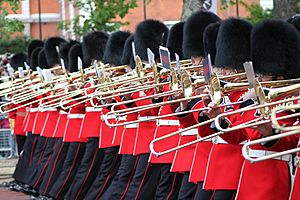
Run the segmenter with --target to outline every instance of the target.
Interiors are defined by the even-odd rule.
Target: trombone
[[[248,111],[254,109],[261,109],[267,106],[273,106],[284,103],[288,103],[292,101],[299,100],[300,98],[299,96],[283,100],[260,105],[252,105],[252,107],[248,107],[226,113],[220,114],[216,118],[212,119],[206,121],[192,126],[169,134],[159,138],[154,139],[150,144],[151,151],[154,155],[159,156],[175,151],[194,144],[212,139],[224,133],[242,129],[251,127],[264,124],[271,122],[271,120],[267,119],[262,121],[258,121],[262,119],[262,118],[255,119],[236,126],[231,128],[227,128],[225,129],[221,127],[220,123],[220,119],[230,115]],[[156,152],[154,148],[155,143],[162,140],[184,132],[213,122],[214,120],[215,125],[219,132],[210,135],[190,142],[183,145],[178,146],[162,152]],[[297,87],[293,87],[288,86],[283,89],[282,88],[276,89],[272,89],[272,91],[268,97],[271,101],[274,97],[278,98],[280,94],[284,91],[290,94],[296,89],[300,86]],[[291,115],[281,117],[277,119],[286,119],[290,117],[295,117],[300,115],[299,113]],[[263,94],[257,93],[258,96]],[[261,99],[262,101],[262,97],[258,97]],[[194,111],[202,110],[200,109]],[[292,90],[290,91],[286,89]],[[262,92],[264,91],[258,90]],[[235,102],[238,103],[240,102]]]
[[[279,134],[270,136],[245,143],[242,149],[242,153],[245,159],[251,162],[252,163],[259,162],[280,157],[287,155],[296,153],[300,151],[300,147],[279,152],[275,152],[271,154],[263,156],[258,158],[254,158],[249,155],[249,152],[250,146],[254,145],[268,142],[281,139],[285,137],[288,137],[296,135],[300,133],[300,127],[298,126],[293,126],[287,127],[279,124],[278,120],[282,119],[282,117],[276,117],[276,113],[286,110],[295,110],[300,108],[300,107],[299,103],[295,105],[291,105],[279,107],[273,109],[271,115],[271,119],[272,123],[276,128],[277,129],[281,131],[288,131]],[[288,117],[293,117],[300,116],[299,112],[291,115],[287,116]]]
[[[284,98],[292,95],[300,90],[300,84],[297,84],[279,88],[273,89],[269,89],[269,92],[267,96],[264,93],[263,89],[260,84],[256,81],[258,85],[259,86],[255,87],[255,91],[258,101],[260,105],[252,105],[249,109],[249,107],[244,108],[234,111],[226,113],[221,114],[216,117],[215,122],[216,127],[219,131],[226,132],[236,131],[237,130],[251,127],[252,126],[260,125],[265,124],[271,122],[270,117],[271,112],[270,107],[277,106],[281,104],[287,103],[291,103],[292,102],[300,99],[300,96],[294,97],[292,97],[285,99],[282,98]],[[223,129],[220,124],[221,119],[223,119],[230,115],[237,114],[245,112],[252,110],[258,110],[258,108],[261,112],[261,116],[254,120],[255,123],[252,123],[245,125],[242,124],[234,127]],[[263,121],[257,122],[256,121],[262,120],[260,119],[264,119]],[[277,100],[275,99],[283,99],[281,100],[275,101]]]
[[[194,99],[201,98],[209,95],[203,95],[203,94],[195,96],[192,96],[193,84],[189,78],[188,79],[188,75],[184,70],[183,72],[182,72],[184,75],[181,81],[183,83],[182,90],[184,94],[185,98],[175,100],[166,102],[158,103],[153,105],[149,105],[132,108],[122,109],[124,110],[119,110],[115,111],[112,107],[112,113],[116,115],[125,115],[138,112],[152,108],[163,106],[167,104],[174,103],[179,103],[183,101],[186,101]],[[213,74],[211,79],[209,83],[210,93],[210,95],[214,101],[218,104],[222,103],[221,102],[222,95],[221,91],[226,93],[227,89],[222,89],[218,76],[215,74]],[[155,119],[157,119],[174,116],[182,114],[182,112],[180,113],[176,113],[155,117]],[[183,112],[186,114],[206,110],[209,108],[201,108],[195,110],[187,111]],[[245,74],[243,72],[242,74],[232,75],[220,77],[224,79],[235,77],[242,76]],[[133,101],[128,101],[117,103],[114,105],[119,105],[127,103],[129,103],[140,100],[141,99],[136,99]],[[153,95],[155,96],[149,96],[150,98],[154,98],[157,96]],[[179,92],[176,89],[173,93]],[[167,93],[167,95],[171,95],[172,93]],[[239,86],[238,87],[234,87],[240,90]],[[204,84],[204,81],[200,83],[201,84]],[[233,104],[237,104],[239,103],[235,103]],[[245,87],[248,88],[248,86]],[[223,105],[226,106],[228,105]]]

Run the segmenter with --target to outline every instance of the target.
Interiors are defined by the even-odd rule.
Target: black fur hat
[[[175,60],[175,53],[177,53],[181,59],[187,58],[183,56],[182,49],[183,33],[184,23],[186,22],[179,22],[177,23],[170,28],[172,29],[170,29],[166,45],[170,52],[171,59]]]
[[[121,65],[121,61],[123,52],[124,46],[126,39],[130,36],[130,32],[122,31],[117,31],[113,33],[112,33],[109,38],[106,45],[104,53],[103,60],[104,63],[108,63],[116,66]]]
[[[29,64],[31,67],[31,60],[30,60],[32,52],[38,47],[42,47],[44,46],[44,42],[40,40],[32,40],[29,44],[27,49],[27,53],[29,60]]]
[[[296,27],[299,32],[300,32],[300,14],[297,14],[293,16],[286,21],[292,24]]]
[[[31,65],[30,66],[33,71],[36,71],[36,67],[39,66],[38,59],[39,52],[43,49],[42,47],[39,47],[35,48],[31,54],[30,61]]]
[[[159,46],[165,46],[166,44],[167,39],[168,35],[168,28],[161,22],[156,20],[150,19],[149,19],[139,23],[136,28],[134,39],[135,46],[136,50],[136,55],[140,56],[141,60],[146,61],[148,60],[147,53],[147,48],[151,49],[151,50],[155,55],[156,60],[159,60]]]
[[[69,62],[68,64],[68,54],[71,47],[76,44],[79,44],[79,42],[75,40],[71,40],[70,42],[66,42],[60,43],[59,48],[59,53],[60,59],[61,57],[64,61],[65,66],[68,66]]]
[[[46,56],[45,50],[44,48],[39,52],[38,57],[38,66],[42,69],[49,69],[50,67],[48,64]]]
[[[240,19],[233,18],[229,18],[221,23],[218,34],[216,42],[216,50],[215,65],[218,67],[228,67],[236,69],[243,69],[243,63],[251,60],[250,45],[250,40],[252,25],[248,22],[244,20]]]
[[[184,56],[189,58],[192,56],[205,56],[203,45],[203,33],[207,25],[220,21],[220,18],[216,15],[214,13],[202,10],[201,10],[192,14],[187,20],[184,26],[183,37],[183,54]]]
[[[58,46],[62,43],[67,41],[62,38],[58,37],[50,37],[45,43],[44,47],[44,51],[46,56],[47,62],[50,67],[53,67],[55,65],[60,64],[60,61],[56,46]]]
[[[83,38],[82,46],[83,56],[84,62],[91,65],[93,60],[98,60],[102,61],[105,49],[106,44],[109,37],[110,36],[106,33],[102,31],[94,31],[87,33]]]
[[[221,23],[219,22],[214,22],[216,23],[209,24],[205,29],[203,35],[203,42],[205,55],[206,57],[209,53],[210,54],[211,62],[212,65],[215,65],[216,47],[216,42],[219,29]]]
[[[15,70],[18,70],[18,67],[23,67],[24,70],[25,68],[24,62],[28,62],[27,55],[24,53],[17,53],[13,55],[10,59],[10,63],[11,67]]]
[[[132,50],[132,43],[134,40],[134,34],[131,34],[126,40],[124,45],[123,54],[122,52],[122,57],[121,61],[122,65],[130,65],[133,70],[135,67],[135,66]]]
[[[278,20],[267,20],[260,24],[256,25],[253,29],[251,36],[251,50],[253,65],[256,72],[264,74],[271,74],[277,76],[285,76],[285,78],[300,78],[300,35],[297,30],[294,26],[284,21]]]
[[[68,66],[69,72],[74,72],[78,71],[78,57],[80,57],[82,61],[83,68],[85,68],[87,66],[84,62],[83,60],[83,56],[82,45],[79,43],[74,45],[70,48],[70,50],[68,54],[69,65]]]

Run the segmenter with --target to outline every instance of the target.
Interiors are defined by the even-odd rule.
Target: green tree
[[[253,4],[249,5],[242,1],[241,4],[242,5],[248,10],[250,14],[249,15],[246,19],[247,20],[253,24],[256,24],[268,19],[272,19],[273,17],[273,10],[269,9],[264,9],[258,4]]]
[[[249,16],[245,17],[245,19],[253,24],[256,24],[268,19],[272,19],[273,17],[273,10],[269,9],[266,9],[266,10],[261,7],[260,4],[254,3],[249,5],[246,1],[240,0],[238,1],[239,5],[244,6],[249,13]],[[237,1],[235,0],[228,0],[230,1],[224,0],[220,0],[221,5],[221,9],[224,10],[229,6],[235,6]]]
[[[5,4],[9,6],[14,13],[19,9],[19,0],[4,0],[6,1],[0,0],[0,40],[2,40],[9,39],[11,34],[11,33],[18,32],[22,32],[24,29],[24,25],[20,20],[14,19],[8,19],[7,17],[9,14],[7,7],[6,8]]]
[[[74,3],[74,7],[85,12],[85,13],[89,13],[90,16],[87,17],[83,15],[79,15],[75,17],[73,21],[69,22],[62,22],[58,28],[64,28],[68,29],[72,22],[74,32],[76,36],[80,36],[87,32],[92,30],[96,30],[113,31],[119,29],[123,25],[128,25],[130,22],[124,22],[117,19],[123,19],[126,15],[128,13],[129,9],[137,7],[137,0],[75,0]],[[79,23],[82,19],[84,21],[83,26]]]

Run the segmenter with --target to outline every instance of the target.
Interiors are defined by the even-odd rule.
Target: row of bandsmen
[[[15,120],[14,130],[21,153],[13,177],[15,181],[9,184],[11,189],[31,194],[37,199],[103,199],[114,200],[125,199],[132,200],[171,199],[260,200],[264,199],[275,200],[300,199],[300,178],[298,173],[292,186],[292,176],[299,168],[291,165],[291,155],[252,164],[243,158],[241,151],[244,142],[280,133],[270,123],[245,129],[230,132],[158,157],[151,154],[149,144],[154,139],[214,118],[220,114],[243,108],[255,104],[253,91],[246,89],[233,90],[224,92],[221,106],[216,106],[209,97],[195,98],[172,104],[167,102],[181,97],[181,95],[171,95],[158,98],[144,98],[159,92],[170,92],[170,84],[166,84],[158,90],[153,88],[138,91],[131,89],[130,93],[94,100],[94,102],[76,100],[95,92],[93,85],[99,84],[97,79],[92,79],[79,86],[47,93],[30,100],[43,99],[39,103],[44,104],[53,99],[59,99],[75,90],[86,88],[85,92],[74,97],[70,101],[69,109],[65,110],[56,105],[51,109],[42,112],[36,102],[27,107],[11,104],[17,109],[10,111],[10,118]],[[233,18],[222,20],[214,14],[206,11],[196,11],[184,22],[180,22],[169,29],[162,23],[155,20],[146,20],[138,24],[134,33],[118,31],[108,34],[102,31],[94,31],[85,35],[81,43],[56,37],[50,38],[44,42],[35,40],[28,47],[28,62],[33,71],[38,66],[42,68],[52,68],[60,64],[61,57],[71,73],[77,71],[78,57],[82,58],[84,67],[90,66],[95,60],[115,66],[123,64],[134,67],[134,62],[131,43],[135,43],[135,51],[144,63],[148,63],[147,48],[151,49],[158,63],[160,45],[169,47],[172,59],[177,52],[181,59],[190,58],[193,65],[199,65],[203,57],[210,55],[214,71],[224,76],[243,72],[243,62],[252,61],[254,69],[260,81],[265,81],[300,78],[300,35],[299,30],[300,18],[296,16],[287,21],[269,20],[254,26],[245,20]],[[166,150],[212,134],[219,131],[213,122],[154,143],[154,148],[158,151]],[[251,156],[258,157],[296,147],[298,142],[297,135],[253,146],[249,151]],[[260,110],[250,110],[223,118],[220,125],[224,128],[233,127],[239,124],[260,119]],[[141,108],[151,104],[155,107],[126,114],[126,118],[110,118],[106,120],[113,124],[145,119],[143,122],[114,127],[109,127],[105,121],[106,114],[112,109],[117,110]],[[20,67],[26,59],[25,54],[16,54],[11,61],[12,67]],[[149,120],[154,116],[161,116],[179,112],[177,116],[166,117],[158,120]],[[297,119],[293,118],[280,122],[286,125],[294,125]],[[185,111],[197,109],[208,106],[206,110],[184,114]],[[162,75],[158,81],[168,83],[170,76]],[[239,77],[230,81],[241,82]],[[101,108],[93,107],[93,105],[105,105]],[[195,90],[193,96],[197,95],[200,90]],[[280,115],[287,115],[291,112],[284,112]],[[60,46],[57,54],[56,46]],[[60,91],[62,95],[54,95]],[[206,88],[202,93],[207,94]]]

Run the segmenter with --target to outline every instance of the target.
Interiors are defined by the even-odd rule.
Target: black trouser
[[[130,182],[133,177],[136,167],[138,162],[139,156],[127,155],[122,155],[121,163],[118,171],[110,186],[109,187],[103,195],[101,199],[106,200],[120,200],[122,197],[126,192],[129,186]]]
[[[52,156],[55,149],[58,138],[48,138],[47,142],[46,147],[43,154],[40,162],[36,168],[33,170],[35,170],[32,174],[31,172],[31,177],[28,177],[30,181],[29,184],[29,185],[38,190],[39,187],[42,181],[47,168]]]
[[[72,184],[71,185],[66,196],[66,199],[73,199],[71,200],[79,199],[83,199],[85,196],[88,190],[91,186],[96,177],[102,163],[104,155],[104,149],[99,149],[99,138],[89,138],[87,143],[86,146],[84,155],[80,165],[78,169]]]
[[[56,199],[63,199],[71,184],[79,167],[84,154],[85,148],[86,143],[76,142],[71,142],[69,146],[68,151],[63,164],[62,170],[60,174],[50,190],[49,195],[50,196]]]
[[[119,147],[111,147],[105,149],[105,153],[103,161],[100,170],[99,170],[96,178],[89,189],[84,199],[87,200],[92,200],[99,199],[107,189],[110,185],[116,174],[119,168],[121,161],[121,155],[118,154]]]
[[[183,176],[183,177],[180,188],[178,198],[178,200],[190,200],[194,198],[197,187],[197,185],[193,183],[188,182],[189,178],[189,172],[185,172]]]
[[[237,190],[216,190],[213,195],[213,200],[233,200],[235,199],[236,191]]]
[[[40,136],[39,136],[37,140],[37,142],[36,147],[33,154],[32,163],[29,167],[26,174],[26,178],[23,179],[23,182],[27,184],[30,184],[32,180],[31,177],[34,177],[36,170],[41,161],[43,154],[46,148],[48,138],[47,138]]]
[[[161,166],[156,164],[150,163],[148,162],[150,154],[146,153],[148,154],[140,154],[138,162],[137,167],[132,180],[130,184],[127,192],[125,196],[125,199],[129,200],[136,199],[142,199],[140,200],[149,199],[154,199],[155,195],[156,188],[160,177],[160,168]]]
[[[59,138],[55,149],[52,156],[50,160],[44,176],[45,177],[42,182],[39,188],[39,193],[45,195],[49,195],[49,191],[50,191],[57,178],[60,174],[62,170],[64,161],[68,151],[69,145],[71,143],[67,143],[63,142],[63,138]]]
[[[203,187],[203,183],[205,182],[200,182],[197,184],[197,188],[194,199],[196,200],[197,199],[206,200],[210,200],[212,199],[212,195],[214,194],[212,190],[204,190]],[[219,199],[221,200],[223,198]]]
[[[19,135],[15,135],[15,138],[17,146],[18,155],[20,155],[22,151],[26,141],[27,136]]]
[[[174,173],[170,172],[172,164],[159,164],[157,165],[161,165],[160,178],[156,191],[155,195],[155,199],[158,200],[170,200],[177,199],[183,175],[183,174],[178,173]]]
[[[37,135],[31,134],[33,133],[28,133],[27,138],[24,145],[23,150],[19,157],[19,159],[12,177],[17,181],[19,182],[23,182],[23,180],[26,176],[26,172],[30,165],[32,157],[35,147],[37,138],[38,138]]]

